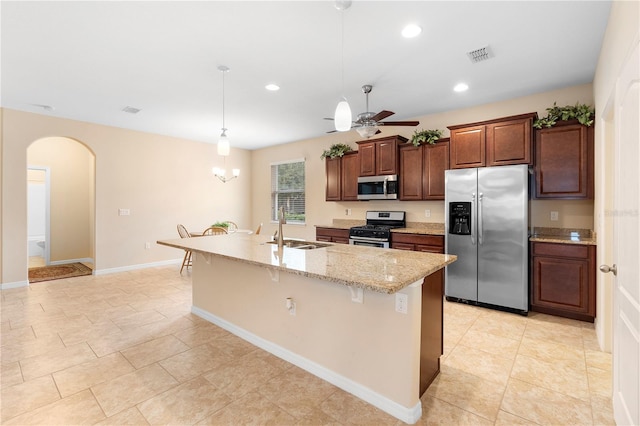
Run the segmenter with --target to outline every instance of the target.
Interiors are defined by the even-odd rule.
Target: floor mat
[[[30,283],[76,277],[90,275],[92,274],[92,269],[81,263],[73,263],[68,264],[31,268],[29,269],[28,274]]]

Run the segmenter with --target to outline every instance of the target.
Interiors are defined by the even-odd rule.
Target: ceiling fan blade
[[[384,119],[394,114],[396,114],[395,113],[391,111],[384,110],[382,111],[381,111],[372,117],[371,118],[372,121],[379,121]]]
[[[326,117],[322,118],[325,120],[329,120],[334,121],[334,118],[331,118]]]
[[[393,126],[417,126],[419,123],[419,121],[390,121],[386,122],[381,122],[377,123],[380,125]]]
[[[330,131],[325,132],[327,133],[333,133],[338,131],[336,130],[332,130]]]

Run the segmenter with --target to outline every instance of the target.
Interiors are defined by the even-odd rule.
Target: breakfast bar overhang
[[[226,235],[158,241],[161,245],[193,251],[193,313],[221,327],[259,347],[345,390],[407,423],[415,423],[421,416],[420,397],[438,373],[442,344],[443,267],[455,261],[456,256],[335,244],[329,245],[311,242],[303,248],[279,247],[261,235],[230,234]]]

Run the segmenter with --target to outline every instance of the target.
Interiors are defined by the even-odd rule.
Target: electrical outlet
[[[395,310],[400,313],[407,314],[408,312],[408,295],[406,294],[400,293],[396,293],[395,304]]]
[[[553,221],[558,221],[559,219],[559,215],[558,211],[551,211],[550,214],[550,220]]]
[[[145,245],[145,249],[149,249],[151,248],[151,244],[150,242],[146,242]]]
[[[351,214],[351,210],[352,209],[348,208],[346,209],[345,210],[345,215],[350,216]]]
[[[431,218],[431,210],[429,209],[425,209],[425,217],[429,218],[430,216]]]
[[[130,210],[128,209],[120,208],[118,211],[118,215],[121,216],[129,216],[130,214]]]

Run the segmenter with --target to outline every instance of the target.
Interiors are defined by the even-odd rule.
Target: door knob
[[[603,265],[602,264],[599,268],[601,272],[605,273],[609,273],[610,272],[614,274],[615,277],[617,274],[617,268],[615,264],[611,265],[613,266]]]

